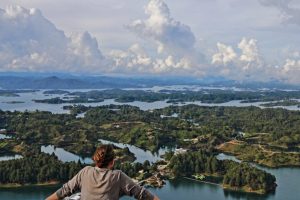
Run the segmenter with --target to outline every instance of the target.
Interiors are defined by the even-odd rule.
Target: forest
[[[78,162],[63,162],[59,160],[54,154],[49,155],[49,154],[39,152],[23,158],[5,161],[0,161],[0,186],[15,185],[42,184],[48,183],[55,184],[60,184],[65,182],[69,180],[81,170],[86,164],[81,163],[79,159]],[[148,172],[154,170],[155,165],[151,165],[149,161],[145,161],[144,163],[133,163],[129,160],[125,161],[122,161],[118,158],[115,164],[115,169],[119,169],[131,177],[136,177],[140,175],[138,172],[142,170],[146,171],[141,178],[142,179],[152,174]]]
[[[214,156],[221,152],[235,155],[242,161],[252,162],[271,167],[292,166],[300,166],[300,112],[282,109],[250,107],[206,107],[194,105],[172,106],[166,108],[144,111],[137,107],[126,105],[112,105],[96,107],[88,107],[82,106],[67,106],[71,114],[55,114],[43,111],[23,112],[0,111],[0,124],[1,134],[11,136],[0,140],[0,155],[19,154],[25,158],[17,160],[0,162],[2,180],[8,180],[1,183],[34,183],[60,180],[65,180],[78,169],[81,163],[62,163],[53,155],[49,156],[40,153],[41,146],[50,144],[81,156],[91,157],[95,149],[100,143],[99,139],[103,139],[130,144],[155,152],[162,146],[175,146],[190,150],[186,156],[167,154],[165,159],[170,160],[170,166],[175,176],[191,176],[204,173],[213,180],[222,180],[223,187],[236,188],[241,190],[266,192],[273,188],[274,179],[267,174],[244,163],[240,164],[227,161],[220,161]],[[150,163],[136,164],[131,164],[135,158],[127,149],[118,150],[118,155],[122,164],[117,164],[117,168],[121,169],[139,180],[150,176],[154,173],[157,166]],[[43,173],[39,170],[46,170],[44,166],[47,158],[51,164],[58,166],[55,172],[50,171],[44,176],[36,176]],[[31,177],[25,173],[34,168],[36,177]],[[81,113],[85,113],[83,119],[76,116]],[[138,173],[142,168],[145,173]],[[31,160],[35,163],[29,167]],[[257,180],[253,177],[262,177]],[[200,150],[205,148],[206,152]]]
[[[262,170],[260,170],[246,163],[238,163],[233,161],[225,160],[219,160],[211,153],[201,150],[194,152],[187,152],[189,153],[175,155],[171,158],[169,166],[170,168],[176,176],[188,176],[190,177],[194,174],[199,174],[212,175],[221,179],[215,179],[220,181],[224,188],[237,190],[254,191],[258,193],[266,193],[270,191],[275,190],[276,186],[276,177]]]
[[[64,99],[58,97],[46,99],[36,99],[33,101],[40,103],[56,104],[69,103],[78,103],[101,102],[107,99],[114,99],[116,102],[125,103],[137,101],[147,102],[164,101],[175,104],[185,102],[200,101],[203,103],[223,103],[235,100],[239,100],[243,103],[255,102],[259,102],[278,101],[292,99],[300,99],[300,91],[265,90],[253,91],[249,90],[241,91],[228,90],[214,89],[204,89],[197,91],[191,91],[185,90],[181,91],[169,90],[165,89],[158,92],[156,92],[149,90],[133,90],[111,89],[106,90],[93,90],[85,92],[71,92],[60,90],[53,90],[45,91],[44,94],[64,94]]]
[[[18,159],[0,162],[0,184],[33,184],[49,182],[64,182],[68,180],[74,176],[84,165],[79,162],[68,162],[64,163],[58,160],[54,154],[50,155],[44,153],[41,153]]]
[[[13,153],[25,153],[31,149],[32,142],[38,145],[52,144],[82,156],[89,156],[94,150],[99,138],[119,142],[132,144],[144,149],[155,151],[163,146],[175,145],[191,149],[207,148],[207,149],[235,154],[244,154],[238,158],[248,161],[252,161],[272,167],[280,166],[284,163],[289,166],[300,166],[299,156],[300,138],[300,112],[281,109],[262,109],[255,107],[204,107],[195,105],[177,106],[171,106],[166,108],[147,111],[141,110],[137,107],[125,105],[110,105],[92,108],[81,106],[70,107],[72,114],[53,114],[49,112],[18,112],[0,111],[0,129],[5,129],[12,138],[0,141],[1,150]],[[76,118],[77,113],[85,112],[85,118]],[[266,163],[259,163],[265,159]],[[176,117],[171,116],[176,113]]]

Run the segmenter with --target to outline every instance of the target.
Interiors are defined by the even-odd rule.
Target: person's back
[[[96,151],[93,157],[96,165],[95,167],[88,166],[84,168],[69,181],[65,184],[58,190],[54,194],[47,198],[47,200],[51,200],[62,199],[67,196],[69,196],[77,191],[81,190],[81,200],[118,200],[120,196],[124,195],[133,196],[137,199],[150,200],[154,199],[158,200],[158,198],[151,194],[149,191],[135,183],[125,174],[119,170],[112,170],[114,163],[114,156],[113,149],[111,145],[101,145]]]

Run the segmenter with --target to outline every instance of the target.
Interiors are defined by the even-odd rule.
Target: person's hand
[[[156,195],[153,200],[160,200]]]

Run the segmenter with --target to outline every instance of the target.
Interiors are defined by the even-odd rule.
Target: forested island
[[[25,171],[31,169],[17,171],[20,165],[28,166],[29,159],[43,160],[48,156],[40,152],[41,146],[51,144],[81,156],[91,156],[99,142],[99,139],[106,139],[117,142],[127,143],[154,152],[163,146],[174,145],[188,150],[186,154],[176,154],[170,153],[166,155],[165,163],[146,163],[130,165],[135,158],[127,149],[121,150],[119,155],[125,155],[116,166],[138,180],[142,181],[152,176],[158,171],[168,178],[185,176],[198,179],[204,176],[205,180],[215,182],[229,189],[260,193],[266,193],[274,189],[275,179],[269,174],[257,169],[246,163],[235,163],[231,161],[221,161],[216,159],[216,155],[221,152],[233,154],[243,161],[252,162],[271,167],[291,166],[300,167],[300,112],[281,109],[262,109],[255,107],[206,107],[194,105],[172,106],[166,108],[144,111],[137,107],[126,105],[110,105],[101,107],[67,106],[71,114],[55,114],[43,111],[28,112],[8,111],[0,111],[0,129],[6,130],[1,133],[12,137],[0,140],[0,155],[11,154],[22,154],[23,159],[0,162],[0,167],[6,168],[10,166],[11,170],[1,175],[3,178],[0,182],[6,185],[10,183],[19,184],[47,182],[62,182],[72,175],[70,171],[71,166],[82,166],[82,163],[65,164],[53,156],[46,159],[52,159],[56,166],[55,170],[67,169],[57,177],[57,170],[54,177],[48,178],[42,177],[23,180]],[[77,114],[85,112],[84,118],[76,118]],[[44,162],[36,161],[42,169]],[[40,169],[36,169],[36,174],[43,174]],[[252,177],[262,177],[257,180]],[[7,173],[12,174],[9,179]],[[161,165],[166,166],[161,170]],[[189,160],[193,160],[192,164]]]
[[[9,97],[17,97],[20,95],[17,93],[29,93],[39,91],[37,90],[4,90],[0,89],[0,96]]]
[[[201,150],[196,152],[190,152],[182,154],[173,155],[168,162],[159,162],[151,164],[150,162],[146,161],[143,163],[116,160],[115,169],[120,169],[129,176],[143,183],[148,183],[155,187],[162,187],[164,183],[161,179],[167,179],[179,177],[190,177],[204,181],[218,184],[227,189],[246,192],[251,192],[260,194],[264,194],[275,190],[276,186],[276,178],[272,175],[249,165],[245,163],[242,164],[227,160],[223,161],[217,160],[213,154]],[[27,185],[31,185],[60,184],[65,182],[72,178],[76,173],[86,165],[79,162],[61,162],[54,154],[50,155],[43,153],[39,153],[19,159],[0,162],[0,187],[15,187]],[[153,181],[151,178],[155,177],[159,174],[158,180]],[[161,166],[167,166],[162,170],[157,169]],[[204,178],[199,179],[198,176],[203,176]]]
[[[273,102],[261,104],[259,105],[266,107],[282,106],[295,106],[300,107],[300,102],[296,100],[282,100],[284,101]]]
[[[234,190],[264,194],[269,192],[275,190],[276,186],[276,177],[264,171],[258,169],[254,167],[247,163],[238,163],[233,161],[227,160],[222,161],[217,159],[213,154],[207,152],[203,151],[191,152],[183,154],[179,154],[171,157],[169,166],[173,173],[177,176],[182,176],[193,177],[196,179],[203,181],[212,182],[217,184],[221,184],[224,188]]]
[[[101,102],[107,99],[113,99],[117,102],[121,103],[125,103],[137,101],[148,102],[162,101],[166,101],[170,103],[175,103],[199,101],[203,103],[224,103],[235,100],[239,100],[243,103],[256,102],[262,102],[277,101],[293,99],[300,99],[300,91],[284,91],[280,90],[256,91],[247,90],[243,91],[226,90],[216,89],[203,89],[198,91],[182,90],[184,91],[166,90],[166,89],[156,92],[149,90],[133,90],[111,89],[105,90],[95,90],[84,92],[70,92],[62,90],[53,90],[45,91],[44,94],[63,94],[67,97],[73,97],[70,99],[63,99],[58,97],[46,99],[35,99],[34,101],[38,103],[60,104],[65,103],[84,103]]]

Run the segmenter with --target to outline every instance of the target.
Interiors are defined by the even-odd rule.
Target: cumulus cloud
[[[257,40],[253,39],[246,40],[248,39],[245,38],[244,37],[238,45],[238,48],[241,49],[242,53],[240,57],[240,59],[241,61],[250,63],[251,62],[259,62],[259,55],[257,45]]]
[[[264,6],[274,7],[278,9],[281,13],[282,22],[284,23],[288,23],[300,25],[300,9],[292,6],[291,4],[295,1],[292,0],[259,0],[260,3]]]
[[[113,65],[114,67],[110,70],[114,71],[129,72],[127,71],[135,72],[133,71],[142,72],[149,71],[151,70],[146,68],[152,64],[152,59],[148,56],[143,48],[138,44],[133,44],[132,46],[128,48],[129,49],[124,51],[120,50],[112,50],[109,55],[109,56],[113,61]]]
[[[228,76],[235,79],[240,79],[251,78],[257,80],[263,79],[262,75],[263,60],[262,60],[258,50],[257,41],[254,39],[250,39],[244,38],[237,44],[237,48],[235,49],[231,46],[221,43],[217,43],[217,52],[212,55],[212,64],[219,69],[219,73],[222,75]]]
[[[212,55],[211,62],[214,67],[214,71],[223,76],[228,77],[234,80],[238,80],[242,81],[246,80],[253,81],[264,81],[276,80],[291,84],[299,84],[300,82],[299,75],[300,77],[300,56],[299,51],[293,51],[289,59],[286,59],[284,63],[278,64],[267,64],[264,60],[261,55],[257,44],[257,40],[244,38],[237,44],[236,48],[222,43],[218,43],[216,52]]]
[[[190,27],[172,18],[168,6],[161,0],[150,0],[145,9],[146,19],[139,19],[134,21],[127,26],[128,29],[145,39],[141,44],[136,43],[124,50],[113,50],[105,54],[101,52],[96,39],[86,32],[67,35],[44,17],[38,9],[26,9],[19,6],[12,6],[0,10],[0,71],[55,71],[99,73],[154,74],[204,76],[222,76],[236,80],[251,80],[266,81],[276,79],[295,84],[300,84],[300,51],[295,47],[283,58],[290,58],[279,64],[267,64],[259,50],[258,41],[252,38],[244,38],[236,44],[230,45],[219,42],[216,46],[216,50],[211,54],[206,56],[197,52],[196,39]],[[296,22],[297,14],[290,11],[297,9],[290,6],[291,1],[285,0],[260,0],[264,6],[275,6],[281,9],[289,23]],[[152,44],[154,40],[155,47],[153,51]]]
[[[191,64],[189,59],[183,58],[178,58],[171,55],[164,57],[159,58],[151,56],[146,53],[145,49],[138,44],[131,45],[131,47],[124,51],[119,50],[115,50],[111,51],[108,57],[113,61],[113,66],[112,71],[115,71],[127,73],[144,73],[161,74],[166,73],[170,75],[173,74],[178,74],[178,72],[181,72],[181,75],[186,75],[192,73],[190,72],[195,72],[195,69],[191,68]]]
[[[299,84],[300,66],[300,59],[287,59],[281,68],[280,66],[276,72],[277,73],[276,76],[277,77],[282,81],[286,82],[287,83],[295,84]]]
[[[0,71],[8,71],[12,70],[17,71],[25,71],[29,70],[36,71],[50,71],[57,70],[62,71],[85,72],[91,70],[102,71],[105,63],[105,59],[99,49],[97,41],[88,32],[75,34],[70,36],[66,36],[63,31],[57,29],[54,24],[47,20],[38,9],[28,9],[18,6],[9,6],[5,9],[0,9]]]
[[[146,15],[148,15],[148,18],[144,20],[139,19],[134,21],[126,27],[130,30],[145,38],[149,38],[155,41],[158,46],[157,50],[160,54],[166,51],[170,53],[175,54],[178,56],[186,55],[189,51],[193,49],[196,41],[195,37],[190,27],[180,22],[175,20],[171,17],[169,7],[161,0],[151,0],[146,7],[145,10]]]
[[[172,18],[170,11],[166,3],[161,0],[150,0],[148,4],[146,5],[145,10],[146,19],[138,19],[127,25],[128,29],[139,36],[147,42],[151,42],[156,44],[156,53],[147,48],[147,51],[145,49],[141,50],[139,45],[139,51],[132,51],[132,48],[138,46],[137,44],[125,51],[115,51],[110,54],[111,58],[115,61],[116,67],[125,66],[131,70],[135,69],[140,72],[157,73],[179,74],[184,75],[191,74],[204,75],[204,70],[200,64],[204,57],[202,53],[197,53],[195,47],[196,39],[190,27]]]
[[[217,64],[217,65],[221,64],[226,65],[236,60],[237,56],[236,52],[235,52],[231,46],[227,46],[227,45],[221,43],[217,43],[217,46],[218,52],[213,55],[212,58],[212,64]]]

